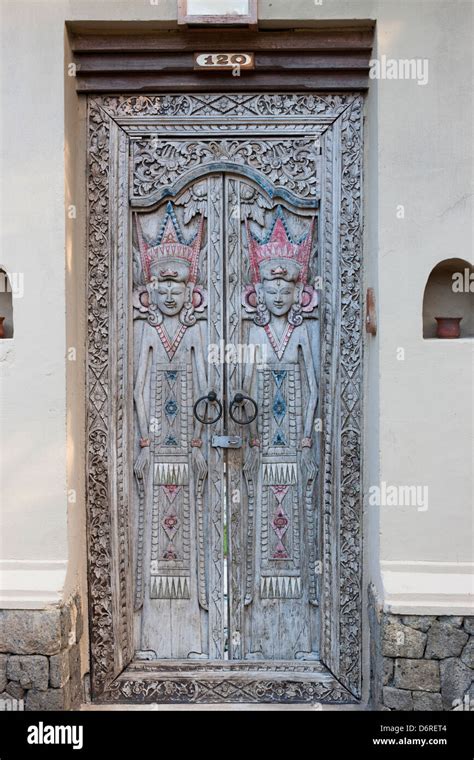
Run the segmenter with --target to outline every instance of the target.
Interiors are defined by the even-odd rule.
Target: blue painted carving
[[[272,374],[276,384],[278,388],[280,388],[285,377],[286,377],[287,371],[285,370],[272,370]]]
[[[287,408],[285,400],[282,395],[279,389],[275,395],[273,405],[273,413],[276,423],[280,425],[286,413]]]
[[[165,411],[166,415],[170,418],[174,418],[176,415],[178,411],[178,405],[175,399],[171,398],[166,401],[165,406]]]
[[[272,445],[275,446],[280,446],[284,447],[287,446],[287,442],[283,434],[279,429],[275,434],[272,441]]]

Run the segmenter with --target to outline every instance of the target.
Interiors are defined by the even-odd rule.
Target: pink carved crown
[[[167,203],[166,215],[158,239],[155,243],[151,244],[144,239],[139,214],[135,215],[140,254],[143,270],[147,283],[155,276],[172,279],[177,277],[184,264],[189,270],[189,274],[186,278],[188,282],[195,283],[197,276],[198,261],[201,245],[203,226],[203,216],[200,217],[197,232],[191,241],[185,242],[181,232],[171,203]]]
[[[259,268],[262,263],[275,260],[275,267],[270,270],[273,277],[280,275],[284,279],[288,271],[285,267],[285,260],[291,260],[299,268],[298,281],[306,283],[308,271],[314,225],[314,218],[306,236],[300,241],[296,242],[291,239],[286,226],[281,207],[277,206],[277,214],[273,226],[266,240],[260,242],[254,238],[250,231],[248,219],[246,223],[247,235],[249,243],[249,254],[252,279],[255,284],[261,280]]]

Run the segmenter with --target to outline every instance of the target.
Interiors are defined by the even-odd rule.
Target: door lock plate
[[[242,437],[238,435],[226,436],[213,435],[211,443],[213,447],[226,448],[232,448],[234,449],[241,448],[242,444]]]

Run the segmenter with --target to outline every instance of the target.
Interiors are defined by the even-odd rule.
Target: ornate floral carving
[[[341,265],[341,324],[340,345],[341,361],[340,394],[341,411],[340,514],[341,527],[340,606],[339,620],[340,632],[339,658],[344,684],[358,693],[360,688],[361,610],[361,484],[360,479],[361,378],[362,343],[361,334],[361,283],[360,279],[361,261],[361,175],[362,147],[361,124],[362,99],[357,96],[342,116],[342,164],[340,237]]]
[[[254,663],[220,670],[222,678],[216,678],[216,669],[209,665],[209,672],[214,671],[214,678],[205,678],[202,667],[194,673],[186,672],[187,668],[177,664],[172,673],[169,666],[162,666],[143,662],[140,669],[148,674],[145,680],[131,669],[126,677],[117,678],[100,700],[104,702],[182,703],[200,704],[226,702],[253,702],[262,703],[283,702],[288,703],[323,702],[335,704],[346,704],[354,701],[351,695],[325,668],[285,663],[284,667]],[[275,675],[285,673],[287,677],[283,679]],[[298,677],[292,678],[293,673]]]
[[[102,107],[113,117],[130,116],[164,116],[168,117],[187,116],[223,116],[228,115],[232,117],[255,116],[265,117],[286,116],[325,116],[329,114],[332,119],[340,115],[354,97],[349,93],[323,95],[282,93],[272,94],[251,94],[237,93],[231,94],[209,94],[179,95],[164,95],[112,96],[101,98]]]
[[[89,111],[88,187],[89,209],[88,246],[88,328],[87,393],[88,404],[87,429],[88,539],[90,570],[89,579],[91,622],[91,647],[95,690],[101,692],[107,679],[113,676],[114,650],[111,637],[112,623],[111,539],[110,498],[108,471],[109,461],[109,418],[108,411],[109,389],[109,245],[109,119],[97,105],[91,100]]]
[[[203,166],[219,161],[226,161],[240,165],[245,165],[257,170],[263,175],[276,187],[282,187],[301,197],[316,197],[317,173],[316,168],[317,156],[314,137],[309,136],[304,138],[267,140],[258,139],[190,140],[160,140],[155,137],[138,141],[133,143],[133,193],[135,197],[146,196],[164,186],[170,186],[184,173],[196,167]]]
[[[246,677],[237,678],[207,679],[204,673],[191,679],[180,678],[177,672],[175,677],[155,678],[144,680],[130,678],[116,680],[106,694],[104,701],[111,702],[172,703],[219,703],[223,702],[238,703],[301,703],[322,701],[326,703],[347,703],[353,701],[350,694],[333,678],[326,681],[292,680],[290,676],[286,680],[276,679],[271,677],[259,678],[253,674]]]

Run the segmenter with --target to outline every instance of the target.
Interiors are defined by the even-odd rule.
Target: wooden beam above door
[[[235,91],[295,90],[362,90],[368,88],[368,76],[373,40],[373,29],[356,30],[289,30],[259,31],[212,29],[145,33],[109,34],[70,31],[71,48],[76,66],[77,91],[90,93],[125,92],[216,91],[231,88]],[[229,71],[199,71],[194,68],[194,52],[217,53],[221,51],[236,53],[255,53],[255,69],[241,70],[238,75]]]

